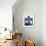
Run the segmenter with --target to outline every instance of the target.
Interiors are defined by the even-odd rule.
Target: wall
[[[41,25],[40,23],[41,27],[41,31],[40,29],[41,33],[41,38],[42,46],[46,46],[46,0],[42,0],[41,3],[41,12],[40,21]]]
[[[40,2],[42,1],[38,0],[23,0],[18,6],[17,4],[17,8],[15,4],[13,7],[13,11],[15,22],[14,21],[15,25],[15,29],[19,31],[17,32],[22,32],[23,34],[23,36],[26,40],[26,38],[29,39],[34,40],[36,45],[37,46],[41,46],[41,35],[40,31],[41,33],[40,29],[41,31],[40,26],[40,16],[39,18],[40,14],[41,4]],[[29,28],[23,27],[23,14],[26,12],[35,13],[35,27]]]
[[[15,0],[0,0],[0,27],[6,27],[10,29],[12,29],[12,8],[13,4],[17,1]]]

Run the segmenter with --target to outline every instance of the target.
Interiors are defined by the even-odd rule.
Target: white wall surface
[[[18,32],[22,32],[23,33],[25,38],[28,37],[26,38],[31,39],[35,41],[36,46],[46,46],[46,0],[24,0],[19,4],[21,5],[17,5],[17,8],[15,4],[13,7],[13,11],[15,16],[14,20],[15,18],[15,29],[19,30],[18,31]],[[24,12],[29,12],[33,13],[34,11],[35,15],[35,28],[24,28],[23,25],[23,13],[26,13]]]
[[[10,29],[12,28],[12,7],[16,1],[17,0],[0,0],[0,27],[6,27]]]
[[[41,46],[41,35],[40,31],[41,33],[40,29],[41,31],[40,26],[40,16],[39,18],[40,14],[41,4],[40,2],[42,1],[38,0],[24,0],[20,3],[21,4],[16,7],[16,5],[14,5],[13,9],[15,22],[15,29],[19,31],[17,32],[22,32],[24,34],[23,37],[29,39],[34,40],[34,41],[36,45],[37,46]],[[23,27],[23,14],[26,12],[34,13],[35,15],[35,26],[36,27],[30,28]]]
[[[41,14],[40,18],[41,28],[41,34],[42,46],[46,46],[46,0],[41,0]]]

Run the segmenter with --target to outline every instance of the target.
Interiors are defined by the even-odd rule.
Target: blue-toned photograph
[[[34,25],[34,16],[24,16],[24,27],[33,27]]]
[[[33,18],[32,18],[29,16],[28,15],[26,19],[25,17],[25,26],[32,26],[33,24]]]

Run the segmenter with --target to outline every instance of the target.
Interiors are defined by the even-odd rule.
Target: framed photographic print
[[[34,15],[32,14],[24,14],[23,17],[23,26],[26,27],[34,27]]]

